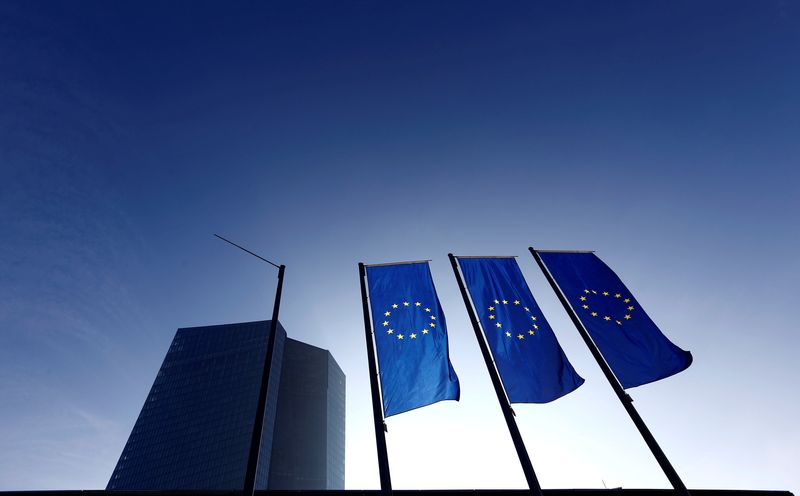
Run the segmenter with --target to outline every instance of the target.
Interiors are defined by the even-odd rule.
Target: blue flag
[[[548,269],[623,387],[628,388],[652,382],[675,374],[688,368],[692,362],[692,354],[679,348],[669,341],[649,317],[619,278],[605,263],[592,253],[552,252],[538,252]]]
[[[459,265],[509,400],[513,403],[546,403],[569,393],[585,382],[575,371],[565,355],[548,323],[533,297],[514,258],[458,258]]]
[[[367,267],[369,294],[380,374],[384,413],[387,417],[444,400],[459,400],[460,384],[449,359],[445,318],[436,293],[428,264],[423,262]]]

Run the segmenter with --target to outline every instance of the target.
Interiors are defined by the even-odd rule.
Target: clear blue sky
[[[396,488],[524,487],[522,476],[445,255],[520,255],[520,265],[566,353],[587,384],[549,405],[517,405],[518,422],[544,487],[668,487],[663,477],[525,248],[593,249],[615,269],[667,335],[696,358],[689,371],[631,391],[638,408],[687,484],[695,488],[800,489],[797,330],[800,228],[800,6],[793,1],[689,1],[485,2],[1,2],[0,10],[0,489],[104,488],[177,327],[265,319],[271,310],[274,271],[211,237],[216,231],[288,266],[282,319],[290,336],[331,350],[347,375],[347,487],[364,489],[378,485],[356,264],[429,258],[450,331],[452,362],[461,380],[463,398],[388,419],[389,454]]]

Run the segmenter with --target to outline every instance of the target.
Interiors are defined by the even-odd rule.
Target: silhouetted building
[[[178,329],[106,489],[151,490],[204,489],[242,489],[270,321],[254,322]],[[279,323],[266,408],[256,486],[260,489],[344,489],[345,376],[329,352],[289,338]]]

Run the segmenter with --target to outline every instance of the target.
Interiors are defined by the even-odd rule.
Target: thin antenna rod
[[[285,265],[277,265],[253,252],[221,236],[213,234],[218,238],[278,268],[277,283],[272,315],[270,323],[266,346],[263,366],[261,372],[261,379],[249,449],[241,496],[254,496],[256,488],[256,481],[260,455],[266,405],[268,393],[272,384],[272,368],[278,324],[279,313],[285,269]]]
[[[280,269],[281,266],[278,265],[241,246],[215,233],[214,236],[240,249],[270,264],[276,268]]]

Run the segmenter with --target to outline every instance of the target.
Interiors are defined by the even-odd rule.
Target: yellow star
[[[529,335],[533,335],[536,333],[532,330],[529,330],[528,333]]]
[[[520,301],[518,300],[514,300],[514,302],[512,302],[516,305],[519,305],[520,303]]]
[[[510,332],[506,332],[505,334],[507,337],[511,337],[511,333]]]
[[[587,295],[590,291],[591,290],[585,289],[584,288],[584,293],[587,293]]]
[[[538,325],[535,324],[533,325],[534,329],[538,329]]]
[[[502,300],[502,302],[504,305],[508,303],[508,301],[506,300]]]
[[[585,304],[581,306],[585,309],[588,309],[589,307],[589,306]]]
[[[597,294],[597,291],[593,290],[590,291],[594,294]]]
[[[623,324],[620,322],[622,321],[617,320],[616,319],[616,323],[619,325]]]
[[[495,304],[499,304],[500,302],[499,300],[495,299],[494,302]]]
[[[492,306],[488,307],[489,312],[490,311],[492,311],[496,308]]]
[[[626,315],[623,317],[627,320],[631,319],[631,316],[630,315]]]
[[[404,306],[409,306],[409,302],[406,301],[404,302],[403,303]]]
[[[416,339],[417,335],[416,333],[412,333],[410,336],[411,339]]]
[[[598,315],[597,312],[591,312],[591,314],[594,318],[595,317]]]
[[[604,320],[609,321],[611,320],[611,317],[610,316],[606,316],[605,315]]]
[[[388,316],[392,313],[388,311],[383,315]]]
[[[431,311],[430,308],[426,308],[424,309],[426,312],[430,312]]]
[[[389,324],[389,322],[388,321],[384,321],[383,324],[383,326],[388,326]]]
[[[613,296],[616,298],[620,298],[621,296],[621,294],[619,293],[617,293]]]
[[[522,334],[518,334],[517,336],[520,340],[524,339],[524,336]]]
[[[527,313],[528,312],[530,311],[528,307],[524,307],[524,309]]]
[[[430,319],[435,320],[436,320],[436,317],[432,315],[431,314]]]
[[[392,308],[394,309],[398,308],[398,305],[396,304],[392,304]]]
[[[421,332],[424,334],[427,334],[429,331],[427,329],[423,329]]]
[[[498,322],[494,325],[499,328],[503,326],[502,325],[500,322]]]
[[[488,317],[490,319],[495,319],[495,315],[490,314]]]
[[[415,306],[419,307],[420,305],[421,307],[421,303],[419,302],[415,302]]]
[[[530,317],[532,318],[532,320],[536,321],[537,319],[537,317],[535,316]]]
[[[394,332],[394,330],[392,329],[388,329],[387,332],[387,334],[393,334]]]
[[[401,340],[404,339],[404,335],[402,334],[398,334],[397,337],[397,339]]]
[[[580,299],[582,301],[586,301],[586,297],[585,296],[581,296]]]
[[[629,303],[631,301],[630,298],[627,298],[623,300],[625,303]]]
[[[610,295],[608,294],[610,293],[606,291],[605,290],[602,294],[606,296]]]
[[[430,327],[435,328],[436,326],[436,324],[432,322],[429,325]]]
[[[628,310],[632,310],[635,308],[632,306],[628,306],[627,308]]]

